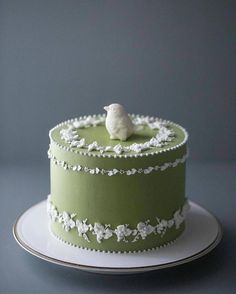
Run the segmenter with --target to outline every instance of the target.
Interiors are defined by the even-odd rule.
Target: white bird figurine
[[[129,137],[133,134],[134,130],[134,126],[129,116],[122,105],[118,104],[115,103],[108,106],[103,107],[107,112],[107,114],[105,124],[107,130],[110,136],[110,139],[118,139],[122,141],[126,141],[128,137]]]

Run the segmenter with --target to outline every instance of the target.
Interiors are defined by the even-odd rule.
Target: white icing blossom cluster
[[[87,242],[91,242],[90,241],[87,234],[89,232],[96,236],[97,243],[100,243],[104,240],[111,238],[112,236],[116,236],[117,242],[135,242],[140,239],[144,240],[151,234],[159,235],[163,237],[168,229],[173,227],[174,225],[176,229],[179,229],[180,225],[184,222],[187,212],[189,209],[189,205],[187,200],[183,207],[175,212],[172,218],[168,220],[156,218],[157,224],[155,225],[151,225],[149,220],[143,222],[139,222],[134,229],[129,228],[129,224],[122,224],[117,226],[113,230],[111,224],[105,224],[105,225],[95,222],[94,225],[90,224],[87,224],[87,219],[83,220],[75,219],[76,215],[75,213],[70,214],[66,212],[59,213],[57,209],[53,204],[49,194],[47,202],[47,212],[49,217],[51,221],[60,223],[65,231],[68,232],[72,229],[76,228],[78,232],[78,236],[84,238]]]
[[[90,242],[86,234],[87,232],[92,230],[92,226],[89,224],[87,224],[87,219],[86,219],[82,221],[81,221],[77,219],[76,222],[76,227],[78,231],[78,235],[81,237],[83,237],[86,241]]]
[[[110,225],[103,225],[99,223],[95,223],[93,229],[92,233],[95,235],[96,235],[97,242],[100,243],[104,239],[109,239],[112,235],[112,230],[110,229]]]
[[[172,162],[163,163],[162,165],[151,166],[144,168],[133,168],[125,170],[123,169],[118,169],[114,168],[110,170],[105,169],[97,167],[93,168],[86,167],[79,165],[72,165],[64,161],[59,160],[54,156],[52,154],[50,150],[48,152],[48,156],[51,160],[53,164],[60,166],[66,170],[68,170],[80,172],[84,172],[88,173],[92,175],[96,175],[99,174],[111,176],[120,175],[125,175],[129,176],[137,174],[149,174],[153,172],[163,171],[171,167],[175,167],[179,164],[185,162],[188,155],[188,154],[183,155],[182,158],[179,158]]]
[[[74,127],[77,128],[83,128],[94,127],[103,123],[104,123],[105,119],[105,116],[98,116],[94,115],[92,116],[85,116],[83,119],[79,120],[75,120],[73,123]]]
[[[141,143],[134,143],[128,146],[123,146],[120,144],[115,145],[114,147],[110,146],[105,146],[99,145],[97,141],[95,141],[89,144],[86,143],[84,138],[80,137],[77,131],[78,129],[92,127],[102,124],[104,124],[105,118],[104,116],[90,116],[75,120],[66,126],[68,127],[60,131],[61,139],[70,145],[70,147],[83,148],[90,152],[94,150],[101,153],[106,152],[114,152],[119,155],[126,152],[131,152],[140,153],[144,150],[151,149],[155,147],[162,147],[166,145],[171,141],[172,141],[175,135],[173,131],[169,129],[166,122],[150,117],[130,116],[135,126],[142,126],[146,125],[154,130],[158,130],[157,134],[148,141]]]
[[[133,232],[132,230],[127,227],[130,225],[126,224],[124,225],[118,225],[114,231],[114,233],[115,233],[117,237],[117,241],[119,242],[123,240],[123,241],[127,242],[129,241],[125,238],[129,236],[134,233]]]

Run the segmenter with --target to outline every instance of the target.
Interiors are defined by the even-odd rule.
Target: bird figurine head
[[[110,139],[118,139],[124,141],[133,134],[134,128],[134,126],[129,116],[122,105],[115,103],[108,106],[103,107],[107,112],[106,123],[105,121],[106,128],[110,136]]]
[[[110,106],[104,106],[104,108],[107,112],[108,113],[119,114],[124,112],[125,111],[123,106],[121,104],[115,103],[113,104],[108,105]]]

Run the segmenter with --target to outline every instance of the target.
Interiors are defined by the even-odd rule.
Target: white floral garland
[[[174,126],[178,128],[183,132],[184,136],[183,140],[179,143],[171,147],[167,147],[162,149],[152,151],[147,153],[143,152],[137,153],[113,154],[112,152],[93,152],[83,151],[83,149],[79,149],[71,148],[70,146],[66,146],[60,143],[56,140],[54,138],[54,132],[59,128],[63,128],[77,120],[86,119],[86,116],[83,117],[75,118],[67,120],[58,124],[49,131],[49,136],[51,144],[62,150],[76,154],[77,154],[90,157],[107,158],[134,158],[146,156],[155,156],[153,155],[164,153],[169,151],[178,149],[186,143],[188,139],[188,134],[186,130],[181,126],[168,120],[169,121],[165,120],[158,119],[161,121],[166,124],[173,127]],[[145,117],[149,119],[154,119],[151,117],[149,117],[141,115],[131,114],[131,117],[136,118],[143,118]],[[105,118],[105,115],[93,115],[93,117],[104,116]]]
[[[178,229],[185,219],[189,206],[188,201],[186,201],[182,208],[177,210],[173,215],[171,219],[167,220],[156,217],[157,225],[151,225],[149,219],[143,222],[139,222],[134,229],[129,228],[129,224],[122,224],[113,229],[111,224],[102,224],[97,222],[92,225],[87,223],[87,219],[83,220],[76,219],[76,214],[74,213],[70,214],[66,212],[59,213],[57,209],[51,201],[51,197],[49,194],[47,201],[47,212],[49,217],[51,221],[60,223],[65,231],[68,232],[72,229],[77,229],[78,233],[78,236],[83,237],[87,242],[91,242],[90,241],[87,235],[88,232],[92,232],[96,237],[97,242],[100,243],[104,240],[111,238],[112,236],[116,236],[118,242],[122,241],[125,242],[135,242],[141,239],[144,240],[148,235],[152,234],[159,235],[163,237],[168,229],[174,226]],[[134,238],[130,241],[126,238],[130,236]]]
[[[167,128],[167,123],[157,118],[149,117],[130,116],[135,126],[142,126],[146,125],[155,130],[158,129],[158,133],[148,141],[144,143],[134,143],[128,146],[123,146],[120,144],[115,145],[114,147],[110,146],[105,146],[99,145],[96,140],[90,144],[86,143],[84,138],[81,138],[77,132],[77,129],[92,127],[99,125],[104,124],[105,120],[105,116],[101,116],[89,116],[77,119],[72,122],[60,131],[61,137],[62,140],[69,144],[71,148],[75,147],[80,148],[87,149],[88,152],[95,150],[96,151],[100,151],[100,153],[107,152],[114,152],[118,155],[123,153],[130,152],[140,153],[144,150],[151,149],[157,147],[162,147],[166,145],[171,141],[172,141],[175,135],[173,131]]]
[[[86,247],[76,244],[70,242],[60,237],[53,232],[49,226],[49,230],[52,236],[57,240],[72,247],[78,248],[89,251],[94,252],[110,253],[115,254],[132,254],[141,253],[159,250],[173,244],[178,240],[180,236],[172,240],[161,245],[149,248],[143,249],[132,250],[124,251],[103,250]]]
[[[111,176],[120,175],[127,175],[129,176],[137,174],[149,174],[152,172],[163,171],[171,167],[175,167],[179,164],[185,162],[188,156],[188,153],[184,154],[181,158],[178,158],[172,162],[167,162],[160,165],[151,166],[144,168],[136,168],[126,169],[128,170],[114,168],[110,170],[97,167],[93,168],[88,167],[86,166],[69,164],[68,162],[57,159],[52,153],[50,149],[48,151],[48,158],[52,160],[51,161],[52,163],[61,167],[65,169],[66,170],[70,170],[76,172],[84,172],[88,173],[92,175],[96,175],[99,174]]]

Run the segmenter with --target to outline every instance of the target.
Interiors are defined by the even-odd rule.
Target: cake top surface
[[[115,139],[111,139],[105,125],[106,117],[105,115],[99,115],[85,116],[69,120],[59,124],[52,129],[49,133],[51,144],[55,144],[62,149],[83,155],[103,157],[136,157],[160,153],[175,149],[186,143],[188,135],[185,129],[173,122],[154,117],[135,115],[133,114],[129,116],[134,126],[134,131],[126,141]]]

